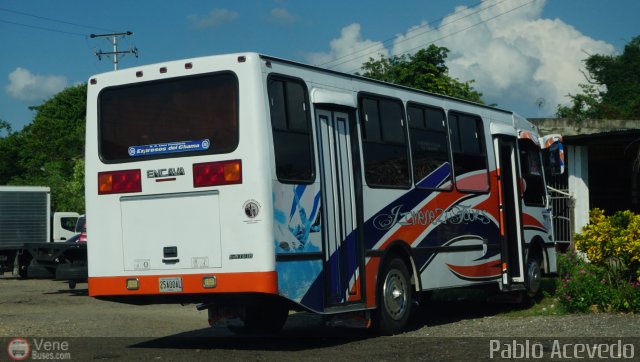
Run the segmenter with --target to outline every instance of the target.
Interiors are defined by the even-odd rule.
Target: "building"
[[[564,119],[529,119],[538,126],[542,135],[557,133],[562,134],[565,153],[566,175],[551,177],[551,186],[572,196],[565,206],[561,203],[554,203],[554,210],[557,215],[570,215],[570,211],[555,210],[557,206],[571,208],[573,202],[573,220],[569,228],[576,232],[581,232],[582,227],[588,223],[589,210],[593,208],[601,208],[609,214],[621,210],[630,210],[640,214],[640,120],[586,120],[581,122]],[[568,196],[557,192],[556,199]]]

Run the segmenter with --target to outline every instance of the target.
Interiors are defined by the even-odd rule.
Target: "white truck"
[[[56,268],[61,264],[86,262],[86,244],[64,242],[76,235],[75,226],[80,214],[73,212],[58,212],[51,216],[51,193],[49,187],[29,186],[0,186],[0,273],[7,271],[12,271],[14,275],[19,275],[23,277],[44,278],[56,277]]]

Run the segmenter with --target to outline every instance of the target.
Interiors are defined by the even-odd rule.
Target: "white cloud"
[[[432,43],[450,49],[446,63],[452,76],[464,81],[474,79],[474,88],[484,93],[483,98],[489,103],[497,103],[500,107],[514,110],[528,117],[543,116],[552,116],[555,112],[557,104],[566,104],[569,100],[565,95],[581,91],[577,84],[586,82],[581,71],[588,54],[613,54],[615,48],[606,42],[595,40],[581,33],[573,27],[559,19],[544,19],[540,17],[546,1],[513,0],[497,3],[487,0],[478,7],[470,8],[462,6],[458,7],[438,24],[421,23],[408,29],[406,33],[397,36],[389,51],[382,47],[383,43],[370,40],[361,40],[359,24],[354,24],[343,29],[341,37],[331,41],[331,51],[327,53],[317,53],[307,58],[318,64],[334,60],[333,65],[351,58],[350,54],[359,55],[358,59],[338,66],[338,70],[355,71],[363,61],[381,54],[412,54]],[[359,53],[365,43],[379,47]],[[544,98],[543,108],[538,110],[535,101]],[[343,56],[344,60],[335,60]]]
[[[306,58],[309,63],[320,66],[330,65],[330,69],[348,72],[354,72],[360,70],[361,65],[370,58],[378,59],[380,55],[389,56],[389,52],[384,46],[383,42],[365,39],[363,40],[360,32],[361,24],[355,23],[341,29],[341,37],[331,40],[330,45],[330,51],[327,53],[311,53],[306,55]]]
[[[271,10],[269,15],[268,20],[273,23],[285,25],[291,24],[296,21],[296,17],[292,14],[285,8],[275,8]]]
[[[31,73],[29,70],[19,67],[8,75],[9,83],[5,88],[5,92],[12,98],[20,100],[43,100],[57,93],[68,86],[68,81],[64,76],[48,75],[39,75]]]
[[[541,1],[530,3],[523,0],[513,0],[490,7],[490,2],[485,0],[480,8],[486,9],[458,7],[439,24],[438,28],[408,40],[401,41],[416,33],[417,29],[412,29],[403,36],[396,38],[392,54],[398,54],[430,42],[450,49],[447,63],[451,75],[462,80],[476,79],[475,88],[483,92],[485,101],[498,103],[503,107],[515,109],[527,116],[550,116],[554,114],[557,104],[564,104],[568,102],[567,94],[579,92],[578,84],[586,81],[580,71],[584,66],[582,60],[589,54],[611,54],[614,50],[613,46],[586,36],[559,19],[540,19],[545,2]],[[537,99],[544,99],[543,108],[538,111],[535,105]]]
[[[239,13],[231,10],[225,9],[215,9],[205,16],[191,15],[187,17],[188,21],[196,28],[201,29],[209,28],[218,26],[225,23],[233,21],[239,17]]]

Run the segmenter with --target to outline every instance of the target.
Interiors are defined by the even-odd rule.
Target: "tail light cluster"
[[[100,172],[98,175],[98,194],[113,194],[142,192],[141,181],[141,172],[138,168],[133,170],[114,171],[104,172]]]
[[[242,183],[242,173],[241,160],[233,160],[229,161],[199,163],[193,165],[193,187],[205,187],[236,184]],[[98,173],[98,195],[112,194],[133,193],[142,191],[141,175],[141,169],[131,169],[133,170],[110,171]]]
[[[202,187],[223,185],[236,184],[242,183],[242,175],[241,160],[234,160],[230,161],[193,164],[193,175],[194,187]]]

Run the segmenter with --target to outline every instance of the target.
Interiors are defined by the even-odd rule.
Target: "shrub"
[[[608,218],[601,209],[595,209],[590,212],[590,223],[583,228],[583,233],[576,236],[576,249],[587,257],[582,257],[572,251],[558,258],[559,273],[562,277],[557,288],[557,296],[561,305],[569,311],[576,312],[603,311],[629,311],[640,312],[640,216],[628,211],[617,212]]]
[[[556,296],[560,304],[569,312],[640,312],[640,281],[629,281],[624,278],[619,278],[606,267],[589,262],[574,252],[569,252],[564,255],[560,255],[558,259],[559,267],[559,272],[562,277],[558,282]]]
[[[590,211],[589,224],[583,228],[583,233],[576,235],[575,248],[585,253],[589,261],[595,264],[620,273],[622,277],[633,278],[640,278],[640,216],[628,211],[619,211],[609,217],[605,216],[602,209],[594,209]]]

